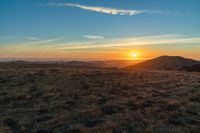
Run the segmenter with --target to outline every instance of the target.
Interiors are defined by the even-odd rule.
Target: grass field
[[[142,132],[151,133],[198,133],[200,130],[200,73],[181,72],[171,71],[125,70],[121,69],[85,68],[72,68],[61,65],[48,64],[34,64],[30,65],[26,64],[0,64],[0,133],[69,133],[88,132],[99,133],[103,132],[110,133],[138,133]]]

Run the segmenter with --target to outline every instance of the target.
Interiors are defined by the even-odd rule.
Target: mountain
[[[29,66],[31,65],[36,66],[40,65],[38,66],[46,66],[46,65],[54,67],[59,66],[61,66],[71,68],[117,68],[118,66],[117,64],[115,65],[109,62],[105,61],[28,61],[19,60],[15,61],[8,61],[0,62],[0,65],[4,65],[4,66],[8,65],[21,66]]]
[[[138,63],[138,64],[126,67],[126,69],[144,69],[161,70],[186,70],[187,72],[187,68],[188,68],[197,64],[200,64],[200,62],[195,60],[186,58],[179,56],[161,56],[156,58],[140,63]]]
[[[27,61],[21,60],[17,60],[15,61],[4,61],[0,62],[0,64],[15,65],[35,65],[35,64],[39,65],[43,65],[47,64],[52,65],[62,65],[66,67],[75,67],[98,68],[121,68],[132,65],[142,62],[141,60],[113,60],[97,61]]]

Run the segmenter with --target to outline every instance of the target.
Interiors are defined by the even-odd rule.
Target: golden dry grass
[[[95,132],[120,133],[131,132],[138,133],[142,132],[153,133],[187,133],[192,132],[196,133],[200,131],[200,73],[179,72],[171,71],[156,71],[138,70],[132,71],[128,70],[114,69],[82,68],[70,68],[60,65],[16,65],[0,64],[0,132],[5,133],[38,133]]]

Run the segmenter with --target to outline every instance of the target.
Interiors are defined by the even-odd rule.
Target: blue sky
[[[133,45],[130,38],[140,38],[147,40],[141,48],[149,47],[150,51],[161,49],[165,52],[167,43],[170,48],[173,43],[172,52],[176,53],[181,50],[180,54],[185,54],[190,57],[199,58],[200,55],[196,52],[196,56],[193,55],[198,47],[199,49],[200,25],[200,1],[198,0],[0,0],[0,56],[9,58],[26,56],[29,57],[36,57],[31,51],[40,51],[40,53],[46,53],[50,54],[45,58],[51,58],[51,53],[48,53],[48,51],[56,50],[58,58],[63,56],[63,51],[67,54],[71,52],[70,56],[76,59],[82,52],[88,52],[88,54],[97,51],[118,51],[128,46],[131,50],[136,48],[141,49],[137,47],[138,40]],[[155,44],[163,44],[163,40],[165,45],[158,45],[153,48],[147,44],[155,45]],[[154,44],[154,40],[150,37],[156,38],[156,43]],[[76,46],[82,46],[74,49],[73,45]],[[128,45],[122,45],[123,43],[127,43],[129,41]],[[38,59],[43,57],[42,56],[37,56]],[[116,44],[116,42],[121,42],[121,44]],[[182,45],[176,43],[184,43]],[[58,52],[62,48],[62,52]],[[138,42],[141,44],[141,39]],[[127,40],[124,42],[121,40]],[[32,53],[29,56],[28,53]]]

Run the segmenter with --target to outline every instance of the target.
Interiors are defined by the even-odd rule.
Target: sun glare
[[[132,53],[132,58],[136,58],[137,56],[137,54],[136,53]]]

